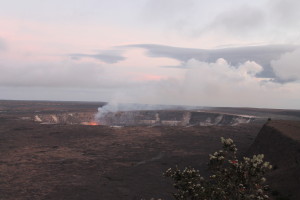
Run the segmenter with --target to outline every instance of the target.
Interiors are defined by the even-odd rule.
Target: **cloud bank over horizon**
[[[0,99],[67,100],[107,101],[123,103],[176,104],[183,105],[263,107],[300,109],[300,42],[299,1],[291,0],[230,1],[213,0],[209,2],[172,0],[135,0],[128,2],[117,0],[108,2],[103,0],[72,1],[68,0],[63,2],[57,0],[38,2],[31,0],[20,2],[14,0],[3,3],[0,9],[0,24],[2,28],[0,32]]]
[[[144,45],[132,45],[127,50],[123,50],[122,59],[117,62],[108,62],[84,56],[79,60],[66,55],[63,62],[48,62],[42,61],[38,65],[35,61],[30,65],[24,65],[20,63],[6,63],[6,67],[2,67],[2,72],[0,76],[0,85],[5,88],[21,88],[25,92],[27,88],[33,87],[52,91],[57,88],[61,91],[84,90],[88,89],[90,93],[100,94],[99,101],[111,101],[115,103],[130,103],[180,105],[217,106],[268,107],[273,108],[299,108],[298,102],[300,86],[300,79],[297,64],[300,49],[295,46],[281,46],[284,48],[264,46],[256,47],[259,56],[263,52],[270,53],[272,48],[274,53],[266,57],[262,54],[264,61],[274,72],[274,77],[261,76],[265,66],[259,64],[259,59],[255,61],[255,47],[245,47],[216,50],[221,51],[220,55],[225,55],[224,57],[218,57],[214,50],[202,50],[198,54],[196,49],[183,49],[163,46],[162,51],[155,51],[151,48],[147,51],[143,50]],[[72,100],[76,94],[69,95],[66,91],[66,95],[59,93],[67,100]],[[139,66],[139,59],[144,60],[148,65]],[[235,56],[226,58],[226,52],[241,52],[239,53],[227,54]],[[248,59],[246,55],[251,49],[252,53]],[[179,52],[187,52],[188,57],[184,57],[184,53]],[[20,77],[17,81],[11,77]],[[149,51],[153,51],[149,58]],[[82,100],[95,100],[93,99],[78,99]],[[277,79],[284,80],[281,83]],[[160,49],[157,45],[155,50]],[[172,66],[167,68],[163,66]]]

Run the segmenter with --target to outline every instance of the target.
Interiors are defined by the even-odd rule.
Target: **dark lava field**
[[[219,126],[215,125],[171,126],[142,126],[138,125],[122,126],[108,126],[99,125],[93,126],[81,124],[79,117],[72,123],[61,122],[57,123],[45,123],[41,120],[36,120],[36,115],[56,115],[68,113],[72,116],[82,116],[82,122],[94,121],[92,117],[103,103],[70,102],[16,101],[0,101],[0,200],[33,200],[42,199],[61,200],[65,199],[76,200],[92,200],[148,199],[152,198],[172,199],[172,183],[161,174],[171,167],[180,166],[178,167],[191,166],[197,168],[205,175],[207,168],[208,154],[221,148],[220,137],[231,138],[235,141],[241,155],[245,154],[253,143],[257,135],[269,117],[282,118],[299,118],[299,111],[276,110],[215,108],[214,112],[249,115],[258,116],[259,120],[247,123]],[[52,118],[57,122],[57,117]]]

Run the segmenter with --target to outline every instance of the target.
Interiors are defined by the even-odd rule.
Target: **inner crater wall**
[[[101,124],[106,125],[130,126],[134,125],[138,125],[155,126],[155,125],[160,126],[212,126],[216,125],[220,126],[225,125],[229,125],[234,126],[243,123],[249,123],[255,120],[256,118],[252,116],[235,115],[231,114],[219,113],[204,112],[196,111],[173,111],[167,110],[169,111],[130,111],[114,112],[110,112],[100,115],[97,119]]]
[[[72,124],[95,125],[120,126],[220,126],[227,125],[234,126],[238,125],[242,123],[249,123],[257,119],[252,116],[247,116],[230,114],[222,113],[217,113],[198,111],[189,111],[155,110],[150,111],[132,111],[110,112],[103,113],[100,115],[93,112],[73,112],[45,114],[36,114],[30,118],[36,122],[44,124]]]

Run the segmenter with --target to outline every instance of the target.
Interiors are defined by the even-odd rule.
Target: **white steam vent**
[[[233,126],[245,123],[249,123],[255,119],[253,116],[244,116],[231,114],[221,113],[206,111],[200,111],[194,107],[190,107],[186,108],[178,106],[167,106],[167,107],[156,105],[122,104],[106,104],[108,105],[99,108],[97,113],[95,119],[98,123],[102,125],[117,126],[160,126],[209,126],[218,125],[216,126],[229,125]]]

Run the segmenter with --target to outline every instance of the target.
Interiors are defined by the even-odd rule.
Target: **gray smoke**
[[[98,112],[95,116],[95,120],[103,124],[106,116],[108,115],[112,115],[119,112],[134,111],[145,111],[172,110],[190,110],[201,109],[205,107],[196,106],[176,105],[169,105],[147,104],[129,103],[125,103],[109,102],[109,103],[103,106],[98,108]],[[134,117],[129,114],[126,115],[127,121]],[[207,106],[206,109],[210,109]]]

